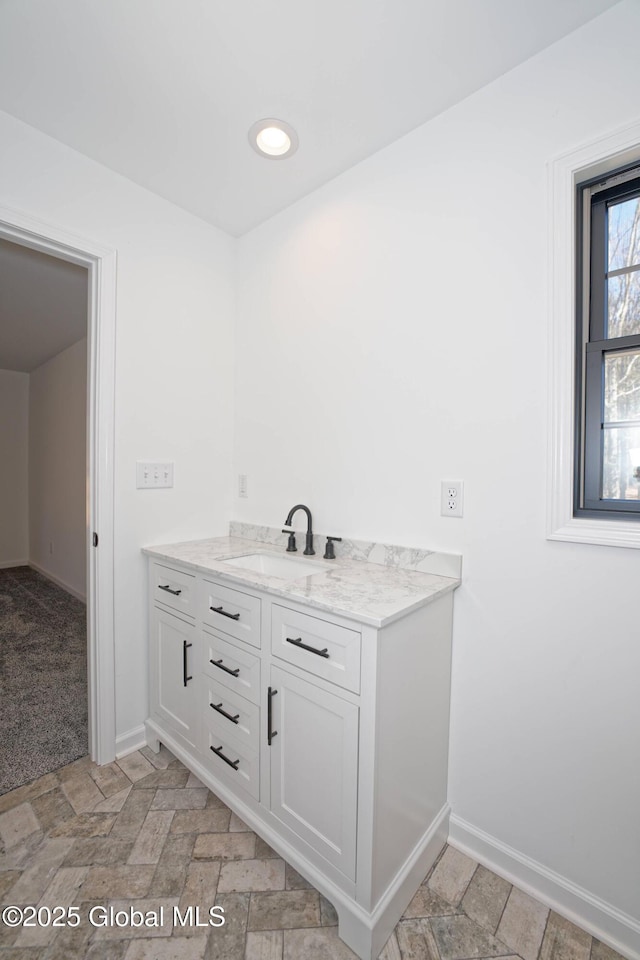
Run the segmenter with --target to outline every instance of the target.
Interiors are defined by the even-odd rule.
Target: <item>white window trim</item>
[[[548,203],[549,241],[548,245],[549,307],[548,421],[549,433],[547,507],[547,539],[636,548],[640,548],[640,522],[618,520],[607,517],[599,519],[573,517],[575,349],[575,201],[577,183],[640,159],[640,123],[636,123],[562,155],[548,164]]]

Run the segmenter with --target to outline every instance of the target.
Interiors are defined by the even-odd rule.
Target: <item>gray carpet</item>
[[[86,609],[85,605],[30,568],[23,566],[0,570],[0,795],[58,768],[88,753],[87,690]]]

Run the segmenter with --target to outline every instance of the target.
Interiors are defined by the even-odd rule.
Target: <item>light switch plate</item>
[[[173,487],[174,475],[174,462],[157,462],[137,461],[136,466],[136,485],[138,489],[169,488]]]

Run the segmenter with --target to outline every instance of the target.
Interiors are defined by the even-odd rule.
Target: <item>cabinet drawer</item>
[[[357,631],[274,604],[272,608],[272,651],[273,655],[353,692],[360,693],[360,665],[361,635]]]
[[[260,616],[261,602],[258,598],[204,579],[202,583],[201,614],[202,621],[220,631],[260,648]]]
[[[225,737],[231,735],[247,746],[257,751],[259,747],[259,721],[260,711],[258,705],[246,699],[224,685],[210,678],[205,678],[205,690],[206,702],[204,706],[207,727],[216,735]]]
[[[220,777],[233,786],[246,790],[254,799],[259,800],[259,751],[232,736],[219,734],[217,729],[206,728],[204,739],[204,762],[214,775]]]
[[[156,563],[151,564],[152,594],[155,601],[163,604],[191,617],[195,617],[195,604],[196,576]]]
[[[260,704],[260,661],[258,657],[221,637],[203,630],[204,663],[204,671],[207,676],[255,703]]]

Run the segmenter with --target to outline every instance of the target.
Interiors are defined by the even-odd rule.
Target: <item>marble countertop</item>
[[[309,576],[287,580],[227,565],[225,559],[255,553],[271,554],[286,557],[285,548],[273,544],[232,536],[145,547],[143,552],[159,561],[177,562],[196,572],[213,575],[233,585],[256,589],[377,627],[381,627],[432,601],[443,594],[453,591],[460,583],[460,579],[352,559],[339,558],[326,562],[320,556],[304,558],[301,552],[294,555],[309,564]]]

